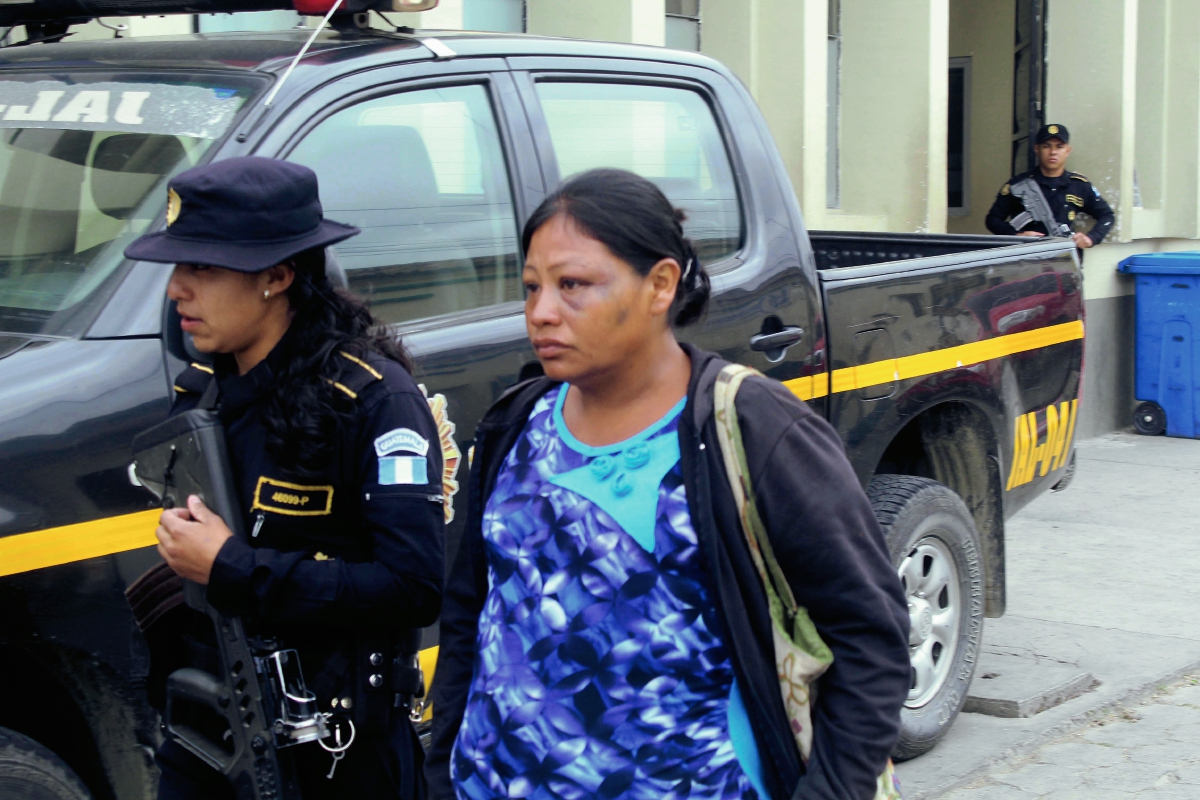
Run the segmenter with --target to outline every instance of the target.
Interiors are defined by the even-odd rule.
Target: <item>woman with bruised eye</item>
[[[501,798],[817,798],[841,800],[871,798],[899,730],[899,713],[910,683],[906,604],[879,527],[834,430],[779,383],[759,376],[745,381],[736,403],[758,504],[785,575],[835,657],[818,694],[812,757],[802,766],[781,697],[767,600],[742,531],[723,463],[713,415],[713,386],[723,360],[676,339],[675,330],[703,317],[710,281],[682,227],[684,217],[652,182],[627,172],[601,169],[571,178],[538,207],[523,231],[527,334],[545,375],[511,388],[490,410],[477,430],[466,528],[448,579],[433,692],[434,732],[425,770],[432,796],[444,800],[491,800]]]

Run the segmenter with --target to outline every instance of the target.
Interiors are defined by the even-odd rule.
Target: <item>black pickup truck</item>
[[[129,480],[131,438],[167,414],[175,376],[193,359],[164,291],[169,269],[123,259],[126,243],[164,222],[167,177],[203,161],[252,154],[296,160],[317,171],[327,215],[363,229],[335,253],[348,281],[418,356],[418,378],[444,416],[442,445],[451,468],[467,458],[474,426],[493,399],[535,365],[522,318],[518,233],[526,216],[563,176],[600,165],[631,169],[653,179],[689,215],[688,230],[713,277],[714,303],[689,340],[780,379],[835,426],[891,540],[895,562],[910,597],[913,680],[898,757],[921,754],[947,730],[965,699],[987,617],[1005,611],[1005,521],[1034,497],[1069,480],[1082,370],[1083,309],[1079,264],[1070,241],[965,236],[807,232],[782,161],[749,93],[724,66],[701,55],[640,46],[449,32],[323,32],[297,62],[307,31],[35,44],[0,51],[0,686],[0,785],[46,797],[142,798],[152,796],[156,718],[142,698],[148,655],[121,593],[155,561],[153,500]],[[466,470],[445,475],[449,498]],[[460,520],[451,520],[448,547],[453,548]],[[438,640],[428,631],[426,664]]]

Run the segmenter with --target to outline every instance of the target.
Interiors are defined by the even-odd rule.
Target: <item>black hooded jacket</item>
[[[725,360],[683,344],[691,360],[692,374],[679,429],[682,468],[692,520],[705,558],[731,658],[762,759],[765,782],[774,800],[869,800],[898,735],[900,710],[910,685],[907,605],[881,530],[833,428],[775,380],[750,378],[738,394],[738,413],[757,503],[778,559],[800,604],[807,608],[819,632],[834,654],[834,663],[821,679],[814,712],[814,745],[806,770],[800,760],[787,721],[776,674],[768,602],[744,539],[723,464],[713,413],[713,384]],[[517,385],[498,400],[477,428],[464,533],[448,579],[441,620],[440,649],[432,692],[434,712],[433,743],[425,765],[432,799],[455,798],[450,772],[451,753],[462,720],[476,660],[479,617],[488,592],[488,570],[481,525],[484,508],[506,456],[520,436],[535,402],[555,385],[543,377]]]

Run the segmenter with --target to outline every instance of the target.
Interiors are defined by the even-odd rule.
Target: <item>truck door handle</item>
[[[782,358],[784,351],[802,340],[804,331],[801,327],[788,326],[777,332],[757,334],[751,337],[750,346],[752,350],[767,353],[769,360],[778,360]]]

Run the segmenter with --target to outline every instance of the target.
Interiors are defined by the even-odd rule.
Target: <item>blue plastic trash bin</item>
[[[1121,261],[1117,270],[1136,275],[1136,360],[1135,397],[1143,403],[1135,414],[1138,431],[1146,433],[1161,433],[1161,421],[1152,419],[1154,414],[1164,413],[1166,434],[1177,437],[1200,438],[1200,251],[1134,255]]]

